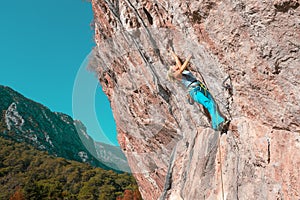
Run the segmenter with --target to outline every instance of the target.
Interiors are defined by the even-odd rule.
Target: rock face
[[[298,0],[258,1],[248,0],[178,1],[150,0],[132,1],[92,0],[95,19],[95,39],[97,46],[90,64],[97,72],[104,91],[109,97],[116,122],[119,142],[129,161],[130,166],[137,180],[144,199],[186,199],[190,200],[209,199],[300,199],[300,96],[299,92],[300,64],[300,9]],[[179,84],[166,80],[167,69],[173,62],[168,49],[173,49],[184,60],[189,54],[193,54],[190,69],[197,76],[205,80],[210,91],[219,105],[220,109],[231,121],[227,134],[221,135],[210,128],[209,121],[200,105],[188,105],[185,90]],[[222,86],[231,86],[228,91]]]

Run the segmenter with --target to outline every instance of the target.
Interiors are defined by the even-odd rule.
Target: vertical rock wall
[[[299,83],[300,75],[300,9],[298,0],[265,1],[243,0],[184,1],[144,0],[139,1],[127,0],[92,0],[95,19],[95,39],[97,46],[94,52],[94,57],[97,65],[93,65],[98,74],[101,85],[110,100],[117,126],[119,142],[129,161],[130,166],[137,180],[144,199],[300,199],[300,105]],[[170,82],[166,79],[167,69],[173,62],[168,50],[173,49],[183,60],[189,53],[193,55],[190,68],[198,78],[204,79],[223,113],[232,119],[228,133],[221,136],[210,128],[209,121],[200,105],[188,105],[186,96],[187,92],[179,84]],[[227,85],[232,85],[232,91],[225,90],[222,84],[225,79]]]

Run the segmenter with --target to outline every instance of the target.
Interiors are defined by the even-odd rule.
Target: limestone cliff
[[[145,0],[138,1],[128,0],[92,0],[95,19],[95,39],[96,45],[93,63],[104,91],[109,97],[116,122],[119,142],[129,161],[130,166],[137,180],[144,199],[260,199],[300,199],[300,94],[299,90],[300,66],[300,9],[298,0],[274,0],[270,1],[238,0],[185,1]],[[190,68],[198,77],[204,79],[223,113],[232,120],[227,134],[221,135],[210,128],[209,121],[200,105],[188,105],[186,96],[187,92],[178,84],[166,81],[167,69],[173,62],[168,50],[173,49],[183,60],[189,53],[193,55]],[[229,90],[224,89],[224,85],[230,86]]]

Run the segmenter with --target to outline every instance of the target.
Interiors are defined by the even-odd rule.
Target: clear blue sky
[[[19,92],[28,98],[41,103],[48,107],[53,111],[63,112],[73,117],[72,106],[72,96],[75,80],[86,57],[95,45],[93,39],[93,31],[90,26],[93,16],[91,4],[81,0],[18,0],[8,1],[1,1],[0,10],[0,56],[1,60],[0,69],[0,84],[8,86]],[[98,141],[109,142],[101,136],[101,128],[113,143],[117,145],[115,127],[108,101],[101,88],[97,87],[97,93],[94,98],[96,109],[97,120],[100,125],[100,130],[94,120],[88,120],[94,117],[82,116],[82,120],[87,127],[90,135]],[[93,85],[97,84],[97,80],[92,73],[86,71],[84,77],[86,74],[88,81]]]

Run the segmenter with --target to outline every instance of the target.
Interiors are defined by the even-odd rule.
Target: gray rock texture
[[[97,45],[91,65],[97,73],[104,92],[109,96],[117,126],[119,143],[127,157],[132,171],[137,180],[144,199],[185,199],[189,200],[210,199],[300,199],[300,96],[299,92],[300,66],[300,9],[298,0],[265,1],[243,0],[182,1],[146,0],[137,1],[129,0],[93,0],[92,4],[95,18],[95,40]],[[200,79],[204,79],[210,91],[219,105],[220,109],[231,121],[227,134],[221,135],[210,128],[209,120],[200,105],[189,105],[186,98],[187,92],[180,84],[167,81],[166,76],[168,68],[173,62],[169,49],[174,50],[183,61],[189,54],[193,55],[189,69]],[[225,90],[224,85],[232,86],[231,90]]]

